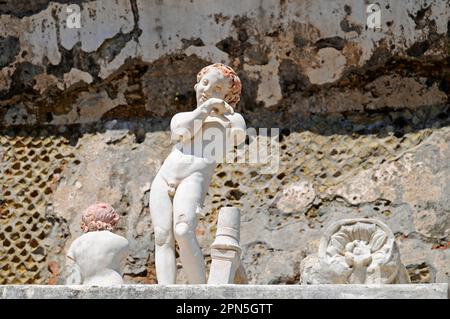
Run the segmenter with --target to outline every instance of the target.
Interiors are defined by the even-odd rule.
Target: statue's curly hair
[[[212,68],[219,70],[224,76],[230,80],[230,89],[225,97],[225,101],[229,104],[234,108],[240,100],[241,89],[242,87],[241,82],[236,72],[230,67],[221,63],[217,63],[207,66],[200,70],[200,71],[197,75],[197,83],[200,81],[204,74]]]
[[[111,205],[104,203],[99,202],[94,204],[90,206],[83,212],[82,217],[81,228],[83,232],[98,231],[103,230],[114,231],[119,219],[119,216]]]

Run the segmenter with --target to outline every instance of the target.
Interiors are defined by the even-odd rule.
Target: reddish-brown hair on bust
[[[99,202],[94,204],[90,206],[83,212],[82,217],[81,228],[83,232],[96,231],[104,230],[113,231],[115,228],[119,219],[119,216],[111,205],[104,203]]]

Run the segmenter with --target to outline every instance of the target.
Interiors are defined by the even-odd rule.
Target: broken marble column
[[[391,230],[383,222],[373,219],[345,219],[334,223],[326,230],[321,240],[319,249],[318,256],[308,256],[301,262],[301,284],[400,284],[411,283],[405,267],[401,262],[399,250],[395,242],[395,238]]]
[[[239,244],[240,236],[240,209],[233,207],[222,207],[219,212],[216,237],[211,247],[211,256],[212,260],[208,283],[209,284],[230,284],[234,283],[245,284],[248,282],[245,271],[240,258],[241,256],[241,248]]]
[[[90,206],[83,212],[82,217],[81,228],[85,233],[74,241],[71,245],[66,256],[66,268],[69,275],[66,277],[66,284],[71,285],[79,284],[86,285],[108,285],[123,284],[122,274],[128,256],[129,248],[128,239],[113,233],[119,219],[119,215],[115,212],[114,208],[105,203],[97,203]]]

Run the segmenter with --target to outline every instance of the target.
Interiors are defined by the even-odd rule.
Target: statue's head
[[[220,63],[216,63],[205,67],[197,74],[197,82],[194,88],[196,92],[197,104],[199,105],[210,98],[218,98],[224,100],[234,108],[240,100],[241,88],[241,82],[235,71],[230,67]]]
[[[98,231],[103,230],[114,231],[119,219],[119,216],[116,212],[113,207],[108,204],[104,203],[95,203],[87,208],[83,213],[82,216],[81,228],[83,232]]]

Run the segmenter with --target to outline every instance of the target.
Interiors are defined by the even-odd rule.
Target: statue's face
[[[214,68],[212,68],[206,72],[200,80],[194,87],[196,93],[197,105],[199,105],[211,98],[216,98],[224,100],[225,97],[229,90],[230,86],[229,79],[224,76],[220,71]]]

